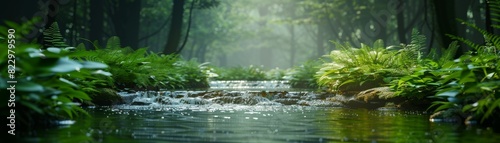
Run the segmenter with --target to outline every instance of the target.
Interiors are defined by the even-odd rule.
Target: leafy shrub
[[[203,88],[208,87],[207,77],[207,73],[204,72],[204,65],[201,65],[193,61],[184,61],[175,55],[162,55],[151,52],[149,54],[146,48],[142,48],[135,50],[128,47],[121,47],[119,37],[112,37],[108,39],[105,49],[100,47],[94,43],[95,50],[86,51],[82,43],[78,47],[78,52],[85,56],[80,59],[103,62],[109,65],[109,71],[113,76],[108,80],[114,82],[113,86],[120,89],[124,88],[143,89],[152,89],[167,88],[171,89],[186,88]]]
[[[442,76],[447,73],[439,69],[445,68],[453,65],[450,63],[458,48],[457,42],[455,41],[446,49],[442,49],[443,53],[441,54],[436,54],[434,50],[420,62],[417,67],[413,73],[394,80],[390,84],[391,88],[395,91],[395,96],[402,96],[407,98],[411,98],[422,99],[430,95],[434,95],[437,91],[435,91],[445,83],[441,83]]]
[[[261,68],[251,65],[248,67],[240,67],[242,66],[237,67],[227,68],[223,68],[215,69],[215,74],[216,72],[218,76],[213,79],[218,80],[249,80],[253,81],[258,80],[266,80],[266,72],[261,69]]]
[[[332,51],[331,54],[324,56],[331,60],[324,63],[317,74],[316,74],[318,85],[327,87],[334,92],[359,91],[370,88],[381,86],[387,81],[394,77],[399,77],[412,72],[415,68],[420,59],[420,46],[415,44],[405,45],[404,44],[400,50],[392,50],[390,48],[385,48],[383,43],[381,40],[377,40],[372,47],[361,43],[361,48],[357,49],[348,44],[343,45],[335,42],[334,43],[339,50]]]
[[[496,119],[500,117],[500,64],[500,36],[489,32],[463,20],[457,20],[460,22],[480,32],[485,37],[485,44],[477,44],[467,39],[452,35],[447,35],[454,39],[462,42],[471,47],[474,50],[465,54],[456,60],[454,60],[454,64],[451,66],[441,70],[446,72],[441,81],[446,84],[443,87],[438,89],[435,97],[441,100],[434,102],[433,106],[437,106],[436,111],[455,108],[461,108],[464,113],[473,115],[481,119],[481,122],[487,121],[490,123],[494,123]],[[491,8],[492,21],[496,22],[500,22],[498,13],[499,11],[500,1],[496,0],[489,1]],[[500,25],[494,24],[490,27],[496,28],[500,28]],[[497,122],[496,129],[500,128]]]
[[[71,60],[69,57],[77,56],[77,53],[71,51],[72,47],[66,48],[58,48],[50,47],[44,50],[39,50],[43,47],[41,45],[24,42],[23,35],[26,35],[31,29],[33,22],[28,22],[20,25],[10,22],[6,22],[7,26],[17,31],[14,35],[16,40],[15,48],[11,48],[12,52],[0,52],[0,92],[5,93],[10,93],[7,88],[13,86],[5,83],[10,80],[18,81],[15,85],[15,113],[18,125],[22,128],[30,128],[43,126],[49,124],[51,120],[73,118],[86,112],[79,107],[77,102],[82,102],[90,100],[89,96],[84,92],[79,90],[81,87],[74,82],[79,81],[84,81],[102,73],[100,69],[106,68],[107,65],[96,62]],[[0,42],[0,47],[8,47],[6,37],[9,37],[7,33],[7,27],[0,26],[0,37],[4,37]],[[10,54],[14,54],[15,58],[15,67],[8,67],[14,63],[7,60]],[[5,103],[2,107],[3,114],[8,114],[10,108]],[[2,101],[8,101],[12,96],[2,96]],[[7,71],[16,71],[13,78]]]
[[[286,75],[289,73],[289,70],[285,70],[277,68],[273,68],[275,69],[272,69],[266,72],[266,79],[271,80],[285,80]]]
[[[498,63],[500,62],[500,58],[498,54],[481,53],[480,55],[473,55],[467,54],[462,56],[456,60],[454,65],[449,68],[441,69],[447,73],[441,81],[445,85],[438,89],[435,98],[441,99],[441,101],[436,101],[434,105],[439,106],[436,110],[437,111],[454,107],[461,107],[464,113],[473,113],[481,118],[482,122],[494,113],[498,114],[500,110],[500,75],[499,77],[500,69]]]
[[[462,115],[473,115],[481,119],[481,122],[488,121],[492,123],[496,118],[500,117],[500,75],[499,77],[500,69],[499,65],[500,61],[500,36],[488,32],[462,20],[459,21],[475,29],[484,35],[486,44],[477,44],[467,39],[451,35],[449,36],[468,45],[473,48],[473,51],[466,53],[455,60],[451,60],[453,57],[458,46],[456,42],[450,44],[450,47],[443,53],[441,57],[431,53],[428,60],[424,60],[426,64],[420,64],[418,70],[412,74],[401,78],[391,83],[394,90],[396,90],[396,94],[401,96],[422,98],[429,97],[435,100],[429,109],[434,108],[436,112],[442,110],[448,110],[461,109]],[[494,1],[492,5],[500,6],[499,1]],[[496,25],[492,27],[500,27]]]
[[[288,80],[289,80],[292,87],[297,88],[316,88],[318,87],[315,76],[319,69],[321,64],[319,61],[308,61],[303,64],[299,66],[294,67],[291,71],[286,74],[288,75],[284,78]]]

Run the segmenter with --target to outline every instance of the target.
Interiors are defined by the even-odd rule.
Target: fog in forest
[[[101,44],[105,44],[105,40],[112,36],[118,36],[122,42],[122,46],[129,46],[134,49],[147,47],[149,51],[166,54],[179,53],[185,60],[195,60],[200,63],[208,62],[212,65],[222,67],[249,66],[261,66],[266,69],[279,68],[283,69],[299,65],[307,60],[315,60],[336,49],[334,42],[351,44],[355,47],[360,47],[361,43],[371,45],[375,40],[380,39],[384,41],[385,46],[397,46],[401,44],[410,44],[412,31],[425,35],[428,49],[446,47],[451,40],[446,34],[456,35],[476,41],[480,41],[482,36],[477,32],[455,20],[455,18],[464,19],[481,27],[485,27],[484,0],[452,1],[434,1],[374,0],[163,0],[119,1],[83,0],[81,1],[59,1],[55,10],[50,10],[46,6],[52,1],[40,1],[36,4],[12,10],[18,12],[11,15],[4,15],[2,19],[9,19],[15,21],[25,21],[36,15],[46,14],[50,11],[55,16],[52,20],[57,22],[64,38],[69,45],[74,46],[83,43],[89,45],[89,41],[99,40]],[[19,5],[23,2],[8,1],[9,5]],[[467,50],[467,46],[462,46],[463,50]]]

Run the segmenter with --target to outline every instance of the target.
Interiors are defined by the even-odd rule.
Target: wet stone
[[[133,100],[138,97],[138,94],[136,93],[119,92],[118,92],[117,94],[122,98],[124,104],[128,104],[132,103]]]
[[[153,100],[150,98],[142,98],[138,97],[136,98],[132,101],[131,105],[149,105],[153,103]]]
[[[183,98],[188,96],[188,92],[186,91],[175,91],[174,93],[173,91],[172,97],[175,98]]]
[[[182,98],[179,102],[183,104],[199,105],[203,105],[211,103],[210,102],[204,99],[200,98]]]
[[[161,96],[163,97],[159,97],[155,99],[155,102],[166,105],[173,105],[178,103],[174,102],[172,98],[165,96]]]
[[[220,104],[236,104],[251,105],[255,105],[260,102],[269,101],[267,98],[265,98],[258,96],[240,96],[234,97],[225,96],[221,97],[218,97],[210,100],[212,101],[212,102]]]
[[[282,104],[285,105],[291,105],[298,104],[296,103],[300,100],[299,99],[287,98],[283,99],[276,99],[272,101],[277,102]]]
[[[338,102],[334,102],[322,100],[313,100],[311,101],[301,100],[297,102],[297,105],[307,106],[324,107],[343,107],[342,103]]]

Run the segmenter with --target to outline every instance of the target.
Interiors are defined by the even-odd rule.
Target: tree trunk
[[[218,56],[219,60],[219,67],[223,67],[227,66],[227,54],[226,53],[222,53]]]
[[[322,57],[320,56],[324,55],[324,41],[325,41],[324,37],[325,33],[324,35],[326,29],[325,28],[324,20],[322,19],[317,25],[317,34],[316,39],[317,37],[316,45],[317,47],[316,52],[317,56],[315,57]]]
[[[433,3],[436,16],[436,20],[438,27],[438,31],[440,39],[441,39],[439,43],[440,47],[445,47],[452,42],[452,39],[445,34],[448,34],[457,35],[457,30],[456,25],[457,21],[455,19],[455,1],[453,0],[434,0]]]
[[[184,10],[184,6],[185,0],[173,0],[172,17],[172,18],[168,35],[167,43],[166,44],[163,51],[164,54],[172,54],[176,52],[180,42],[181,38],[181,33],[183,20]]]
[[[193,57],[194,55],[195,57],[196,52],[195,54],[195,49],[197,45],[197,42],[195,38],[192,42],[191,46],[191,50],[190,48],[187,58],[188,59],[192,59]]]
[[[397,14],[397,22],[398,36],[400,43],[407,43],[406,36],[405,25],[404,9],[403,10],[404,4],[404,0],[399,0],[398,7],[397,5],[397,10],[399,10]]]
[[[117,11],[118,12],[114,14],[113,18],[113,22],[117,36],[120,37],[122,46],[124,47],[128,46],[134,49],[138,49],[139,31],[139,24],[141,5],[141,1],[139,0],[135,0],[131,1],[118,1],[119,6]]]
[[[296,43],[295,36],[295,25],[291,24],[289,30],[291,35],[290,40],[290,67],[293,67],[294,65],[295,58],[296,52],[296,46],[295,48]]]
[[[493,27],[492,26],[491,13],[490,6],[489,2],[485,2],[485,27],[486,31],[490,33],[494,33]]]
[[[208,47],[208,46],[207,44],[203,44],[200,48],[199,53],[198,51],[199,56],[198,56],[200,61],[198,62],[202,63],[206,61],[206,51]]]
[[[192,13],[194,9],[194,5],[196,1],[194,0],[191,3],[191,5],[189,11],[188,27],[187,28],[184,40],[182,44],[175,53],[176,54],[180,54],[188,40],[189,35],[191,27],[192,19]]]
[[[91,41],[98,40],[100,46],[102,46],[103,40],[103,34],[104,28],[103,30],[104,12],[104,1],[102,0],[91,0],[90,3],[90,17],[91,15],[90,24],[90,36],[89,38]]]

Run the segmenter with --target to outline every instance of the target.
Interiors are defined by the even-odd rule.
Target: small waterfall
[[[289,81],[283,80],[262,81],[255,81],[235,80],[230,80],[226,81],[210,81],[209,83],[211,91],[212,90],[286,90],[290,89],[291,85],[290,87]]]
[[[228,104],[251,105],[278,105],[291,105],[314,106],[339,106],[339,104],[333,103],[330,101],[325,101],[325,98],[330,95],[323,94],[310,91],[291,91],[291,89],[288,81],[211,81],[210,84],[211,88],[205,91],[189,91],[185,90],[173,91],[140,91],[133,93],[129,93],[123,92],[119,93],[127,105],[208,105],[216,104],[223,105]]]

